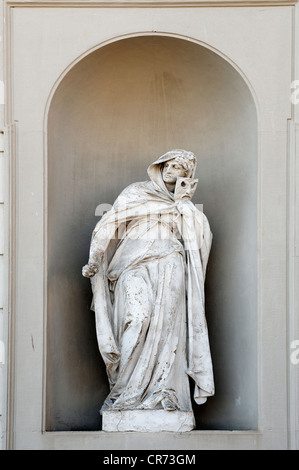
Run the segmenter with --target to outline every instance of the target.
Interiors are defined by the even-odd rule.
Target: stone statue
[[[191,201],[198,181],[194,178],[196,159],[192,152],[177,149],[167,152],[148,167],[149,181],[130,184],[119,196],[111,209],[104,215],[93,231],[88,264],[83,267],[82,274],[91,279],[98,345],[106,367],[110,388],[110,392],[101,409],[104,430],[175,431],[189,431],[195,426],[190,389],[189,378],[194,381],[194,402],[201,404],[214,394],[214,381],[204,306],[204,283],[212,236],[207,218]]]

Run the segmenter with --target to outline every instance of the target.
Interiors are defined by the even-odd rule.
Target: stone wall
[[[298,50],[299,11],[297,3],[268,1],[238,2],[225,6],[220,2],[209,1],[201,11],[201,2],[186,6],[185,2],[160,4],[120,2],[112,9],[91,1],[87,9],[81,2],[50,3],[21,1],[3,3],[5,22],[1,22],[2,59],[5,63],[4,75],[6,108],[1,105],[0,128],[0,287],[0,427],[2,448],[116,448],[121,442],[128,448],[133,445],[169,448],[299,448],[298,397],[299,379],[296,349],[299,338],[298,302],[298,237],[299,203],[298,199],[299,105],[290,103],[291,81],[299,79]],[[257,261],[257,297],[249,290],[245,311],[237,311],[247,295],[225,300],[226,287],[221,301],[213,296],[213,280],[208,284],[213,342],[216,356],[219,350],[218,339],[225,354],[233,355],[219,386],[225,391],[225,377],[230,374],[236,378],[237,390],[230,390],[226,405],[224,392],[219,407],[208,410],[199,430],[179,436],[168,433],[145,440],[144,436],[135,436],[134,445],[129,434],[114,437],[90,426],[86,429],[81,424],[85,406],[73,395],[71,406],[79,405],[81,417],[77,432],[48,415],[49,430],[46,425],[47,399],[59,411],[73,386],[77,388],[80,375],[71,375],[80,369],[80,356],[75,346],[77,364],[72,372],[70,359],[78,328],[87,328],[80,316],[68,331],[71,313],[60,295],[47,297],[47,283],[52,280],[57,283],[59,265],[51,264],[51,249],[65,247],[63,221],[80,224],[86,209],[72,188],[74,199],[64,192],[59,176],[64,176],[67,189],[74,174],[77,179],[82,169],[86,181],[80,180],[82,194],[89,191],[89,175],[81,155],[85,150],[89,163],[94,157],[90,137],[96,135],[96,127],[108,122],[100,116],[90,113],[81,89],[93,77],[75,74],[84,63],[91,65],[114,48],[140,36],[164,37],[163,42],[191,40],[190,49],[207,47],[206,58],[207,70],[214,65],[208,62],[215,52],[244,80],[252,94],[252,100],[243,100],[245,89],[240,82],[230,89],[218,87],[219,99],[210,91],[210,98],[197,116],[198,120],[193,143],[199,153],[202,147],[210,158],[204,162],[205,175],[220,178],[221,166],[209,166],[221,146],[230,162],[246,147],[248,163],[254,143],[254,115],[251,111],[253,100],[258,111],[257,154]],[[143,179],[145,162],[172,144],[181,121],[168,128],[167,139],[163,139],[166,123],[153,107],[150,111],[161,123],[155,128],[138,128],[138,143],[126,147],[126,155],[133,157],[134,165],[127,171],[130,160],[112,186],[102,187],[99,194],[94,186],[90,198],[96,203],[111,202],[119,189],[132,180]],[[238,421],[238,409],[248,391],[258,394],[248,407],[254,415],[249,425]],[[103,140],[99,134],[94,141],[117,166],[118,144],[110,138]],[[173,94],[165,103],[174,105],[172,112],[187,112],[178,106],[180,95],[177,81],[167,88]],[[203,187],[204,205],[214,220],[217,235],[217,200],[209,206],[210,187]],[[92,336],[92,318],[87,306],[88,288],[81,279],[75,295],[83,288],[86,313],[89,323],[87,337]],[[246,365],[246,351],[250,356],[251,372],[256,378],[250,389],[242,374]],[[135,132],[121,128],[112,111],[108,121],[123,138]],[[91,343],[82,346],[85,360],[92,354],[92,371],[96,365],[96,351]],[[77,234],[79,240],[86,241],[94,220],[94,214],[89,213],[83,235]],[[47,346],[51,354],[58,347],[59,368],[47,360]],[[69,332],[59,341],[47,342],[55,329],[61,334],[64,328]],[[236,92],[233,106],[229,110],[221,91],[229,98],[229,92]],[[105,379],[101,370],[87,383],[95,385]],[[238,199],[245,182],[243,178],[240,187],[229,185]],[[206,129],[204,120],[205,113],[209,117],[211,99],[215,106]],[[69,79],[67,90],[75,91],[69,98],[61,92]],[[142,166],[137,160],[148,138]],[[247,253],[242,259],[246,266],[255,259]],[[75,260],[75,265],[85,262],[83,250]],[[247,334],[239,335],[244,314]],[[220,359],[215,361],[218,378],[222,375]],[[187,147],[190,137],[188,132],[180,135]],[[228,409],[232,420],[218,419]],[[255,218],[254,207],[246,207],[246,213]],[[64,341],[68,342],[69,350],[59,353]],[[233,146],[223,136],[227,129],[232,139]],[[69,167],[59,175],[59,162]],[[212,73],[210,84],[222,75]],[[190,55],[191,71],[197,55]],[[212,259],[211,269],[217,269],[217,260]],[[237,280],[242,290],[243,271]],[[101,164],[97,172],[109,171]],[[54,306],[49,317],[48,301]],[[52,206],[47,207],[48,189]],[[233,112],[238,116],[234,130]],[[244,176],[255,169],[249,165]],[[100,101],[100,89],[93,88]],[[74,200],[80,209],[72,211]],[[217,115],[216,102],[222,104]],[[238,236],[243,240],[247,235],[241,232]],[[71,152],[79,158],[72,161]],[[250,193],[251,203],[256,195]],[[223,233],[221,222],[218,234]],[[242,128],[243,115],[247,118]],[[225,322],[225,311],[230,323]]]

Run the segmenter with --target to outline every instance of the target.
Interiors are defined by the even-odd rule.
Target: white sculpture
[[[93,232],[88,263],[82,270],[83,276],[91,278],[98,344],[106,366],[110,387],[110,392],[101,409],[104,430],[175,431],[185,431],[193,429],[195,425],[190,391],[189,376],[195,381],[194,399],[199,405],[215,393],[212,366],[204,306],[204,283],[212,236],[206,216],[190,201],[198,182],[194,178],[196,159],[193,153],[179,149],[170,151],[148,167],[149,181],[131,184],[119,196],[110,211],[103,216]]]

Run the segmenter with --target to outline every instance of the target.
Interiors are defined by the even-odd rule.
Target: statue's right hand
[[[98,272],[99,268],[96,264],[86,264],[82,269],[82,275],[85,277],[90,278],[92,277]]]

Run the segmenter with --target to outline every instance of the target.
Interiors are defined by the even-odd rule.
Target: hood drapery
[[[170,193],[168,191],[162,178],[162,173],[161,171],[164,163],[171,160],[175,159],[178,157],[183,157],[188,163],[189,168],[190,166],[188,177],[190,178],[194,178],[196,168],[196,164],[197,164],[195,155],[189,151],[179,149],[175,149],[166,153],[161,156],[154,162],[148,167],[147,171],[148,175],[152,181],[158,185],[162,190],[168,193],[172,197],[174,196]]]

